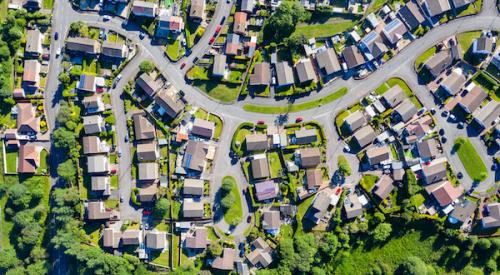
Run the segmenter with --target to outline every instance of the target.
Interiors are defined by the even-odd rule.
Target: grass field
[[[356,24],[356,20],[351,20],[340,18],[334,17],[330,17],[326,22],[322,23],[314,23],[310,24],[302,23],[297,26],[294,33],[299,34],[303,34],[307,38],[330,37],[336,34],[347,30],[351,28]]]
[[[460,45],[462,52],[462,54],[466,53],[472,45],[473,41],[481,36],[481,31],[473,31],[471,32],[465,32],[457,35],[458,42]]]
[[[467,173],[473,180],[478,181],[483,181],[487,178],[488,172],[486,167],[480,156],[468,138],[462,137],[458,137],[455,141],[454,145],[454,149],[457,153]]]
[[[239,85],[235,84],[228,84],[222,83],[217,80],[201,81],[197,80],[199,81],[194,81],[194,85],[214,99],[224,102],[231,102],[237,99],[239,91]]]
[[[168,56],[171,60],[176,61],[182,56],[182,50],[181,46],[180,41],[181,40],[177,39],[171,43],[168,44],[166,52]]]
[[[276,152],[272,152],[268,154],[270,169],[271,178],[275,178],[279,177],[280,173],[282,169],[281,164],[278,153]]]
[[[18,151],[16,150],[6,150],[6,159],[7,173],[16,173],[17,171],[17,167]]]
[[[291,104],[284,106],[266,106],[249,104],[245,104],[243,107],[244,110],[251,112],[269,114],[277,114],[290,113],[302,111],[315,108],[334,101],[346,95],[348,91],[347,88],[342,88],[337,91],[331,94],[319,99],[303,103],[297,104]]]
[[[8,5],[9,1],[7,0],[2,0],[0,3],[0,21],[4,19],[7,15],[8,11]]]
[[[243,213],[241,203],[241,198],[238,189],[238,185],[236,181],[233,177],[229,176],[227,176],[223,178],[223,182],[225,181],[229,181],[233,183],[233,188],[231,192],[235,198],[235,202],[233,206],[227,210],[224,214],[224,219],[228,224],[232,225],[236,225],[243,220]]]
[[[314,195],[306,199],[299,204],[297,208],[296,221],[297,219],[297,228],[295,234],[300,234],[304,232],[304,230],[302,226],[302,221],[305,215],[305,214],[312,203],[313,203],[315,197]]]
[[[43,8],[46,9],[50,9],[50,10],[52,9],[54,4],[54,0],[43,0]]]
[[[422,108],[422,105],[413,92],[406,83],[403,79],[395,77],[389,79],[383,84],[376,89],[375,88],[375,93],[379,95],[381,95],[385,93],[390,88],[396,85],[399,85],[402,89],[407,97],[412,101],[417,108],[418,109]]]

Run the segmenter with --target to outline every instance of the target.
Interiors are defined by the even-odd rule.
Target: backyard
[[[385,93],[388,89],[396,85],[399,85],[402,89],[407,97],[412,101],[417,108],[418,109],[422,108],[422,105],[413,92],[408,86],[404,80],[400,78],[394,77],[389,79],[383,84],[376,89],[375,88],[375,93],[379,95],[381,95]]]
[[[473,180],[478,181],[483,181],[488,177],[488,172],[486,167],[480,156],[468,138],[462,137],[458,137],[455,141],[453,151],[454,149],[457,153],[467,173]]]
[[[319,21],[320,20],[311,21],[307,23],[301,23],[296,27],[295,34],[303,34],[306,38],[329,37],[334,35],[345,31],[355,26],[357,22],[355,19],[348,19],[340,17],[330,17],[325,20]]]
[[[233,177],[229,176],[227,176],[223,178],[223,183],[227,181],[232,183],[233,188],[232,188],[231,192],[235,200],[235,202],[231,208],[227,209],[225,213],[224,214],[224,219],[228,224],[232,225],[236,225],[243,220],[243,213],[241,203],[241,198],[238,189],[238,185],[236,181]]]

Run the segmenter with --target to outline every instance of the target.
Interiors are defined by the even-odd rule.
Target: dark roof
[[[425,19],[419,8],[415,2],[411,1],[410,1],[398,11],[398,13],[401,19],[405,22],[408,27],[412,30],[416,28],[425,21]]]
[[[348,68],[351,69],[355,68],[365,63],[364,59],[359,50],[356,46],[352,45],[353,46],[346,47],[342,53],[342,55],[346,63]]]

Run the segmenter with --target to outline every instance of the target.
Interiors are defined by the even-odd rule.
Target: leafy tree
[[[31,200],[31,196],[29,192],[29,191],[25,185],[18,183],[16,183],[8,188],[8,194],[11,201],[13,205],[18,207],[27,208]]]
[[[385,215],[379,212],[376,212],[374,215],[374,219],[377,224],[380,223],[384,222],[385,220]]]
[[[476,247],[482,250],[488,250],[491,246],[491,241],[489,239],[485,238],[481,238],[477,243]]]
[[[479,268],[468,265],[462,270],[462,274],[467,275],[482,275],[484,274],[482,270]]]
[[[337,160],[340,173],[341,173],[346,176],[350,176],[351,174],[351,168],[348,161],[345,156],[341,155],[340,155]]]
[[[68,73],[64,72],[63,72],[59,75],[58,79],[61,83],[65,87],[69,85],[71,81],[70,75]]]
[[[221,255],[223,251],[223,249],[219,242],[212,242],[208,247],[208,252],[212,257],[216,257]]]
[[[230,180],[224,180],[221,186],[221,190],[225,193],[230,193],[234,187],[234,182]]]
[[[295,258],[295,268],[301,273],[307,273],[311,271],[312,265],[315,259],[315,253],[316,255],[318,245],[315,238],[313,234],[310,233],[308,234],[301,235],[294,238],[294,245],[297,256]]]
[[[221,201],[221,205],[224,209],[228,209],[232,207],[232,206],[235,202],[235,199],[232,193],[229,193],[223,197]]]
[[[265,41],[274,42],[281,42],[285,38],[290,36],[294,32],[296,24],[305,17],[305,11],[303,6],[299,2],[293,1],[284,1],[268,19],[265,24],[263,28],[263,37]]]
[[[326,232],[322,237],[322,239],[320,243],[319,244],[319,250],[324,256],[324,258],[329,258],[333,257],[340,245],[338,238],[334,233],[330,232]]]
[[[414,256],[411,256],[406,259],[406,261],[401,264],[398,268],[398,274],[419,275],[426,274],[427,272],[427,268],[424,262],[419,258]]]
[[[497,264],[496,260],[492,259],[491,259],[486,262],[486,269],[491,273],[496,272],[497,270]]]
[[[143,72],[149,73],[153,71],[155,68],[155,67],[154,63],[149,60],[144,60],[139,66],[140,71]]]
[[[66,161],[59,164],[57,168],[57,174],[61,177],[68,181],[68,182],[73,183],[75,179],[76,173],[76,167],[74,161],[71,159],[67,159]]]
[[[316,266],[312,268],[311,273],[314,275],[326,275],[326,272],[321,268]]]
[[[295,254],[293,240],[288,238],[283,240],[279,243],[278,248],[279,265],[289,270],[293,268],[295,260]]]
[[[165,198],[160,198],[156,203],[153,210],[153,214],[156,218],[160,218],[161,219],[166,218],[168,213],[170,209],[170,204],[169,200]]]
[[[390,235],[392,231],[392,225],[389,223],[381,223],[374,229],[373,234],[374,240],[380,242],[385,241]]]
[[[64,128],[58,128],[53,132],[53,136],[52,136],[54,144],[57,148],[68,149],[75,147],[77,145],[76,138],[74,133],[69,131]]]
[[[20,264],[20,260],[17,258],[16,253],[13,248],[7,247],[0,250],[0,273],[4,273],[8,270]]]

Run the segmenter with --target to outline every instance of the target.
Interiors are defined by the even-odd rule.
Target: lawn
[[[272,114],[277,114],[290,113],[302,111],[311,109],[322,106],[322,105],[330,103],[346,95],[348,91],[347,88],[342,88],[337,91],[331,94],[319,99],[303,103],[297,104],[291,104],[283,106],[266,106],[249,104],[245,104],[242,108],[246,111],[257,113]]]
[[[457,153],[467,173],[473,180],[478,181],[483,181],[487,178],[488,172],[486,167],[480,156],[468,138],[462,137],[458,137],[455,141],[454,145],[454,149]]]
[[[223,83],[217,80],[213,79],[212,80],[204,81],[198,80],[194,81],[194,85],[202,91],[206,93],[211,97],[222,102],[232,102],[237,99],[239,93],[239,89],[240,85],[236,84]]]
[[[223,182],[228,181],[233,183],[233,188],[231,192],[235,199],[235,202],[232,207],[227,210],[224,214],[224,219],[228,224],[232,225],[236,225],[242,221],[243,217],[243,213],[241,203],[241,198],[238,189],[238,185],[236,181],[233,177],[229,176],[227,176],[223,178]]]
[[[297,222],[297,229],[295,233],[296,234],[298,234],[303,233],[302,220],[304,217],[311,204],[313,203],[315,196],[316,195],[313,195],[303,201],[298,205],[297,210],[296,218]]]
[[[375,93],[379,95],[381,95],[385,93],[390,88],[396,85],[399,85],[402,89],[407,97],[412,101],[417,108],[418,109],[422,108],[422,105],[413,92],[406,83],[403,79],[395,77],[389,79],[383,84],[376,89],[375,88]]]
[[[54,0],[43,0],[43,7],[44,9],[48,9],[52,10],[54,2]]]
[[[118,181],[118,175],[112,175],[110,179],[110,186],[115,189],[118,189],[119,186]]]
[[[8,7],[9,1],[7,0],[2,0],[0,3],[0,20],[3,20],[7,15],[8,11]]]
[[[430,57],[436,53],[436,47],[434,46],[427,50],[421,55],[416,59],[415,64],[415,68],[419,71],[423,65]]]
[[[151,255],[152,262],[159,265],[166,266],[168,267],[169,265],[170,257],[169,250],[165,250],[164,252],[152,252]]]
[[[302,23],[297,25],[296,29],[294,33],[297,34],[303,34],[306,38],[329,37],[334,35],[345,31],[355,26],[357,20],[351,20],[338,17],[330,17],[327,21],[323,23],[319,22],[309,23]]]
[[[173,241],[172,242],[173,262],[172,266],[175,268],[178,267],[179,261],[179,256],[180,236],[176,234],[175,233],[172,237]]]
[[[398,155],[394,144],[392,143],[391,142],[390,147],[392,157],[394,160],[398,160]]]
[[[171,43],[167,44],[167,48],[166,51],[167,55],[171,60],[175,61],[179,60],[183,53],[183,52],[180,41],[181,40],[177,39]]]
[[[16,150],[10,150],[6,149],[6,157],[7,169],[7,173],[16,173],[17,171],[17,167],[18,151]]]
[[[473,41],[481,36],[481,31],[473,31],[471,32],[466,32],[458,34],[457,37],[458,42],[460,45],[462,52],[462,54],[466,53],[472,45]]]
[[[268,154],[269,163],[270,165],[270,170],[271,178],[277,178],[280,176],[282,169],[281,162],[279,157],[278,152],[272,152]]]
[[[48,168],[47,163],[48,154],[47,150],[43,149],[40,153],[40,165],[37,170],[37,173],[46,173],[48,172]]]
[[[370,192],[378,180],[378,177],[374,175],[364,175],[360,181],[360,185],[368,192]]]
[[[457,17],[462,17],[464,16],[476,14],[480,12],[482,4],[482,0],[478,0],[467,6],[464,8],[462,8],[458,9],[457,13]]]
[[[217,116],[212,114],[210,114],[208,118],[208,120],[214,122],[215,124],[215,129],[213,134],[213,138],[215,139],[219,139],[220,136],[223,128],[223,124],[221,118]]]
[[[487,71],[479,71],[473,78],[472,80],[477,84],[487,91],[490,96],[491,97],[496,101],[500,101],[500,89],[495,89],[500,83],[493,77],[490,75],[492,74]],[[494,67],[493,63],[487,68]]]
[[[119,43],[124,43],[124,42],[123,38],[119,35],[114,33],[109,33],[108,38],[107,36],[107,40],[110,42]]]

